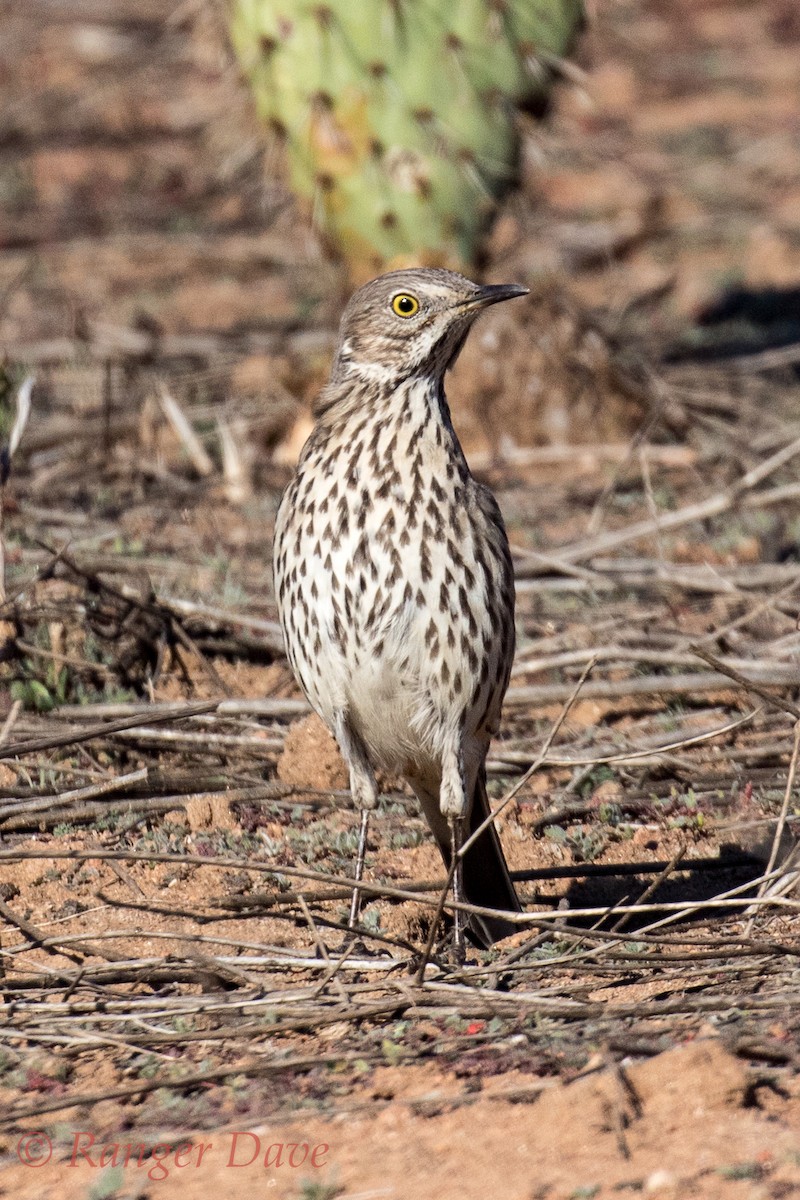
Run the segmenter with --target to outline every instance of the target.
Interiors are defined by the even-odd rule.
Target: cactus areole
[[[513,110],[542,96],[548,84],[548,62],[565,51],[583,13],[581,0],[233,0],[231,31],[234,48],[253,91],[258,114],[285,142],[293,189],[311,203],[314,219],[358,275],[407,261],[456,266],[468,262],[497,197],[514,180],[518,149]]]

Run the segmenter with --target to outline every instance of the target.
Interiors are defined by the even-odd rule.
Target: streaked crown
[[[338,347],[331,383],[342,384],[349,376],[388,385],[418,374],[440,378],[455,359],[477,315],[489,305],[526,294],[528,289],[520,285],[479,285],[456,273],[445,269],[419,269],[397,270],[381,276],[360,288],[349,301],[342,317]]]

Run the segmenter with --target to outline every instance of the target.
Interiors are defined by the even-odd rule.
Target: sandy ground
[[[124,805],[96,821],[2,827],[0,882],[6,967],[0,1065],[0,1194],[25,1200],[253,1195],[292,1200],[468,1200],[497,1193],[512,1200],[610,1200],[629,1195],[677,1200],[780,1200],[800,1194],[800,1110],[796,912],[774,915],[753,947],[741,912],[698,920],[662,955],[564,962],[556,934],[516,989],[531,1001],[513,1013],[500,987],[436,1007],[405,976],[374,990],[386,1011],[355,1021],[337,1011],[335,990],[308,1004],[319,974],[255,962],[256,955],[313,953],[319,930],[256,899],[277,885],[267,866],[349,873],[355,825],[338,756],[313,723],[244,719],[187,729],[240,739],[216,755],[109,737],[77,753],[0,765],[1,802],[147,768],[154,799],[176,798],[126,827]],[[241,155],[242,129],[255,133],[202,7],[153,0],[0,6],[9,34],[2,55],[4,161],[0,168],[0,348],[41,368],[46,426],[5,497],[9,580],[16,586],[45,562],[43,546],[68,544],[141,598],[149,588],[273,620],[267,546],[278,493],[308,425],[307,403],[325,374],[346,282],[292,206],[257,148]],[[583,76],[558,85],[548,126],[526,129],[521,189],[508,198],[485,247],[488,275],[534,283],[528,306],[494,314],[467,345],[449,391],[465,443],[500,495],[515,547],[554,549],[580,537],[608,501],[612,525],[693,499],[708,481],[721,490],[796,433],[796,418],[770,385],[702,383],[715,404],[657,427],[659,460],[628,459],[628,443],[652,415],[621,367],[626,338],[677,342],[724,286],[789,287],[800,276],[800,24],[794,0],[602,0],[576,57]],[[791,725],[784,712],[697,758],[675,755],[651,773],[599,773],[569,795],[570,771],[542,770],[499,824],[512,868],[540,870],[714,855],[748,821],[768,853],[791,751]],[[520,588],[521,645],[554,643],[544,654],[577,653],[642,621],[641,652],[734,623],[796,563],[796,497],[762,510],[743,508],[647,545],[645,553],[709,575],[695,592],[670,583],[605,597]],[[80,580],[56,578],[32,587],[16,636],[40,641],[39,677],[62,703],[143,698],[154,665],[125,604]],[[221,397],[239,404],[242,477],[198,480],[153,400],[152,355],[112,368],[113,446],[103,455],[104,377],[83,353],[120,337],[203,336],[213,346],[199,366],[172,362],[174,392],[208,430]],[[197,620],[187,626],[205,650],[166,651],[152,699],[172,702],[220,695],[298,699],[285,665],[268,643]],[[665,734],[695,735],[744,713],[742,693],[733,686],[696,697],[581,699],[562,731],[573,750]],[[440,877],[441,865],[418,816],[389,779],[390,800],[374,820],[367,873],[392,883]],[[587,875],[525,884],[530,906],[606,907],[644,893],[651,876],[606,881]],[[555,700],[507,705],[501,751],[530,755],[562,711]],[[796,632],[797,613],[786,599],[730,634],[727,651],[756,654]],[[367,905],[376,930],[419,948],[428,932],[417,904],[383,899]],[[694,901],[736,881],[675,871],[658,896]],[[175,856],[174,862],[48,858],[100,848]],[[231,1076],[128,1094],[141,1084],[230,1067]],[[13,736],[29,739],[53,731],[28,699]],[[165,1007],[128,1023],[102,1007],[136,1001]],[[543,828],[541,815],[568,795],[580,811]],[[496,458],[516,445],[555,450],[553,460]],[[280,1023],[266,1001],[297,991],[290,1022]],[[294,1070],[257,1071],[280,1053],[310,1061]],[[314,903],[318,919],[342,917],[346,896]],[[87,623],[105,651],[86,676]],[[734,427],[737,412],[761,405],[763,425]],[[558,667],[514,684],[575,681]],[[735,571],[775,570],[749,592]],[[588,303],[611,311],[601,334],[586,312]],[[698,429],[719,440],[719,454],[691,439]],[[61,678],[51,654],[83,667]],[[68,462],[77,429],[94,430]],[[2,718],[15,694],[2,676]],[[572,440],[584,444],[579,457],[557,454]],[[243,993],[257,1017],[234,1007]],[[322,927],[332,953],[341,936]],[[495,795],[509,781],[495,768]],[[41,857],[3,861],[14,850]]]
[[[766,1077],[759,1081],[713,1039],[699,1039],[646,1062],[605,1068],[599,1063],[568,1086],[553,1082],[537,1089],[512,1076],[494,1080],[476,1093],[435,1070],[385,1068],[331,1120],[310,1115],[301,1121],[249,1125],[237,1122],[206,1132],[166,1131],[140,1166],[137,1161],[141,1148],[131,1131],[106,1134],[96,1120],[55,1144],[48,1162],[49,1147],[35,1131],[10,1139],[9,1151],[30,1159],[31,1165],[4,1168],[1,1180],[6,1193],[23,1199],[101,1195],[104,1183],[126,1196],[178,1197],[228,1195],[246,1188],[284,1200],[334,1196],[427,1200],[477,1200],[498,1189],[510,1200],[603,1200],[627,1193],[669,1200],[714,1200],[718,1197],[775,1200],[800,1193],[800,1090],[784,1096]]]

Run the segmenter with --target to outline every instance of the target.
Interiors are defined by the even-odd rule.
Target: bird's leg
[[[345,714],[340,714],[336,722],[336,738],[349,767],[351,795],[354,805],[361,811],[360,827],[355,869],[355,879],[348,922],[350,929],[354,929],[358,922],[361,900],[361,890],[358,886],[363,875],[370,810],[377,804],[377,786],[374,774],[361,739],[352,729]]]
[[[464,934],[467,920],[466,914],[457,906],[465,902],[463,874],[463,859],[460,852],[464,839],[464,828],[467,811],[467,793],[465,784],[463,754],[460,745],[454,745],[443,756],[441,784],[439,802],[442,815],[449,819],[453,899],[456,906],[454,910],[454,944],[457,963],[463,963],[465,956]]]
[[[359,885],[363,874],[369,819],[369,809],[365,806],[361,811],[361,818],[354,879],[355,883],[352,894],[348,924],[351,929],[357,926],[361,900],[361,891]]]
[[[465,898],[463,882],[463,859],[460,855],[460,851],[463,841],[464,817],[452,817],[450,821],[451,841],[451,851],[453,867],[453,899],[456,906],[454,910],[454,943],[456,960],[460,964],[465,960],[465,944],[464,940],[465,914],[458,906],[465,902]]]

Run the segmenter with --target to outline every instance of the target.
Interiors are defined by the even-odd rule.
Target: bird
[[[529,289],[517,284],[481,285],[445,268],[416,268],[387,272],[358,289],[344,307],[331,375],[312,408],[314,424],[277,511],[273,551],[275,593],[289,663],[308,701],[333,734],[349,769],[351,797],[361,816],[350,924],[356,923],[370,812],[377,803],[376,769],[402,776],[415,794],[453,881],[453,938],[463,961],[464,937],[483,949],[519,929],[506,915],[522,911],[489,809],[485,762],[490,740],[497,731],[515,649],[513,565],[501,512],[492,492],[472,476],[453,424],[443,384],[479,314],[491,305],[525,295]],[[458,906],[464,903],[495,910],[497,915],[464,914]]]

